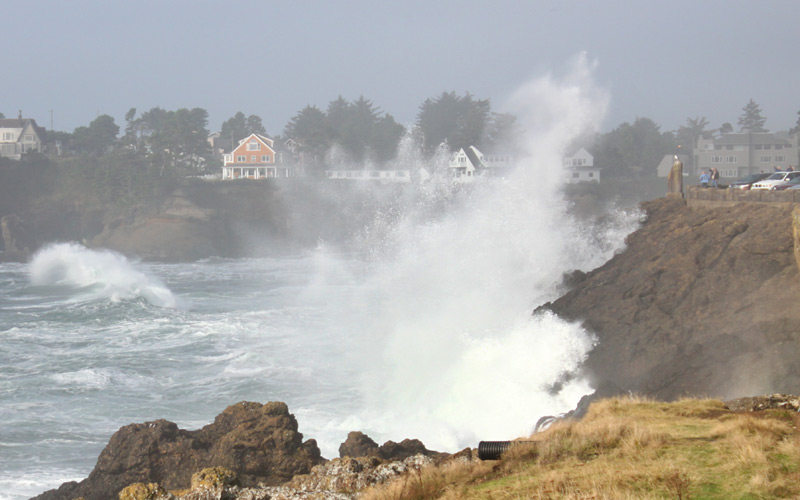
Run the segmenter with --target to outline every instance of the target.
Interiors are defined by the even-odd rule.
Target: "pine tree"
[[[769,131],[764,126],[766,118],[762,117],[760,107],[751,98],[747,105],[743,109],[743,113],[739,118],[737,122],[740,128],[740,132],[761,133]]]

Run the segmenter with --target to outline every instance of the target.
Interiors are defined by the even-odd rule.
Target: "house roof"
[[[272,150],[274,141],[270,138],[264,135],[259,134],[255,133],[251,133],[251,134],[244,138],[239,141],[237,147],[242,145],[249,141],[250,139],[254,137],[267,146]]]
[[[477,150],[473,147],[469,147],[464,149],[465,154],[474,167],[478,168],[482,166],[482,162],[476,152]]]
[[[34,128],[38,129],[35,120],[26,118],[21,119],[17,118],[7,118],[5,119],[0,119],[0,128],[24,128],[30,123]]]

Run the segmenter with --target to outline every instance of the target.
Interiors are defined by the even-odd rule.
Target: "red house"
[[[231,153],[223,155],[222,179],[257,179],[283,177],[290,177],[290,169],[286,166],[276,164],[276,152],[273,147],[273,140],[265,136],[254,133],[240,141],[238,145]]]

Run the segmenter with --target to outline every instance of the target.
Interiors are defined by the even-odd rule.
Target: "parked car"
[[[800,177],[800,171],[783,171],[779,172],[775,172],[765,179],[757,182],[752,185],[752,190],[773,190],[777,186],[787,182],[797,177]]]
[[[729,188],[734,189],[746,190],[750,190],[754,183],[764,179],[770,175],[769,173],[757,173],[755,174],[751,174],[745,177],[732,182],[729,184]]]
[[[772,188],[772,190],[784,190],[792,188],[795,186],[800,186],[800,175],[786,182],[777,185]]]

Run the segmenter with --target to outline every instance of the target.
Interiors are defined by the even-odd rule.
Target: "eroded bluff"
[[[597,343],[585,366],[597,386],[609,386],[666,399],[690,395],[730,398],[755,394],[796,391],[800,383],[800,280],[793,253],[791,205],[745,204],[709,209],[689,208],[682,199],[660,199],[641,204],[648,217],[641,228],[626,238],[626,248],[603,266],[588,273],[576,273],[567,280],[572,289],[556,301],[543,305],[565,319],[580,321],[597,336]]]

